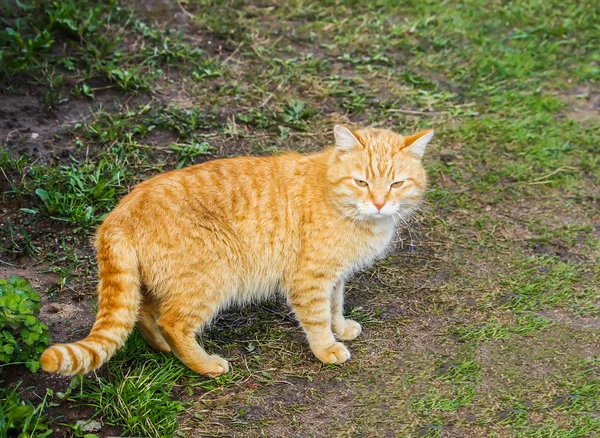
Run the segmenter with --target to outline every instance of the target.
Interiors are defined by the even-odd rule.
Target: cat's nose
[[[376,207],[378,211],[382,211],[381,210],[385,204],[385,201],[373,201],[373,205]]]

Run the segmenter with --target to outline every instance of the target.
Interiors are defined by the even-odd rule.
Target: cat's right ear
[[[344,126],[340,125],[334,125],[334,133],[336,141],[336,150],[340,153],[345,153],[349,152],[353,150],[357,147],[361,146],[360,142],[352,132],[352,131]]]

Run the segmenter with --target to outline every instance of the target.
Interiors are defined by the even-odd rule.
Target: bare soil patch
[[[557,96],[568,106],[564,112],[567,117],[579,122],[597,122],[600,118],[600,90],[590,85],[589,85],[579,87],[572,91],[560,94]]]

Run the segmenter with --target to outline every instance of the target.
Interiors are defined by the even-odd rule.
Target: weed
[[[73,94],[84,96],[92,100],[96,99],[95,98],[95,95],[92,89],[89,85],[88,85],[84,83],[75,86],[73,90]]]
[[[5,364],[16,363],[25,363],[31,372],[36,372],[40,367],[38,357],[48,345],[49,339],[47,331],[48,327],[38,319],[40,308],[40,297],[24,278],[11,277],[7,280],[0,278],[0,325],[3,329],[0,333],[0,362]]]
[[[287,124],[297,129],[304,130],[308,129],[306,122],[315,114],[315,111],[308,107],[306,102],[301,100],[291,100],[283,109],[283,123]]]
[[[16,434],[20,437],[29,437],[44,438],[52,434],[53,430],[48,428],[44,411],[48,394],[48,392],[40,403],[36,406],[25,400],[21,396],[19,385],[12,388],[7,387],[0,389],[0,436],[5,437]]]
[[[127,92],[142,91],[150,89],[150,84],[146,78],[141,74],[139,70],[133,68],[128,70],[120,69],[107,69],[108,79],[116,84],[122,91]]]
[[[45,182],[35,189],[35,193],[44,206],[45,213],[55,219],[69,222],[76,225],[75,231],[85,229],[98,223],[103,217],[115,204],[115,195],[118,190],[123,190],[123,174],[121,169],[107,159],[103,159],[97,166],[90,163],[82,163],[52,169],[45,175],[37,173],[31,175],[35,178],[38,177]]]
[[[177,168],[180,168],[187,164],[193,163],[195,158],[209,155],[213,149],[208,142],[193,142],[192,143],[182,144],[171,144],[171,149],[176,153],[177,157]]]
[[[151,119],[153,124],[162,129],[165,129],[177,133],[183,138],[187,138],[198,130],[210,128],[214,126],[214,115],[208,113],[198,108],[186,109],[175,107],[169,107],[166,111],[162,111]]]

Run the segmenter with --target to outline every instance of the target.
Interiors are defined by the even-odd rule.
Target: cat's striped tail
[[[99,310],[89,335],[84,339],[75,343],[54,345],[45,350],[41,357],[42,368],[46,371],[69,375],[86,373],[99,367],[108,360],[122,346],[133,329],[137,319],[141,299],[140,286],[140,279],[137,255],[128,238],[119,232],[105,232],[101,229],[97,239],[99,274]]]

